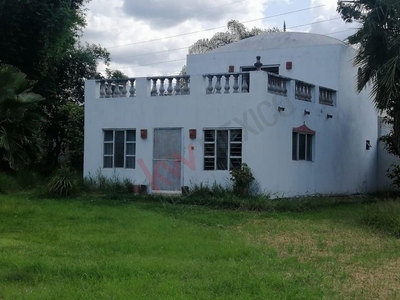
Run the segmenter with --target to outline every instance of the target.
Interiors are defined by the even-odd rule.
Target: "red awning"
[[[314,135],[315,133],[315,131],[311,129],[304,124],[298,127],[293,128],[293,132],[303,133],[306,134],[310,134]]]

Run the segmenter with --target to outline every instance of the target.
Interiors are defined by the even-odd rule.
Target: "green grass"
[[[282,213],[213,209],[198,205],[188,205],[172,204],[168,201],[118,200],[105,200],[97,196],[88,196],[84,199],[35,199],[28,193],[0,195],[0,299],[324,299],[354,299],[400,298],[399,275],[400,261],[399,240],[363,225],[361,216],[372,204],[354,203],[329,207],[301,213]]]

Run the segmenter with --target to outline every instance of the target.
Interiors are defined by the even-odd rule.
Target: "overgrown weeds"
[[[126,178],[122,180],[115,175],[111,178],[106,177],[99,171],[93,176],[84,177],[82,185],[82,189],[87,192],[98,192],[108,194],[108,195],[113,194],[121,194],[132,193],[134,189],[134,185],[132,181]]]
[[[366,224],[374,228],[396,237],[400,238],[400,201],[382,201],[370,205],[366,208],[361,220]]]
[[[0,194],[5,194],[11,192],[17,191],[19,188],[18,182],[17,181],[15,177],[11,175],[3,173],[0,173]]]

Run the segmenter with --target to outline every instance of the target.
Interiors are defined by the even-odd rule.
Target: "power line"
[[[321,23],[329,21],[338,20],[336,19],[341,19],[341,17],[335,17],[337,18],[332,18],[325,20],[317,21],[305,24],[294,26],[288,27],[288,29],[290,29],[302,27],[315,24]]]
[[[137,57],[150,55],[154,54],[165,53],[175,51],[187,49],[191,48],[190,47],[184,47],[171,49],[158,51],[154,52],[144,53],[133,55],[120,57],[118,56],[116,57],[120,59],[124,58]]]
[[[145,56],[156,54],[165,53],[181,50],[188,49],[191,47],[189,45],[188,47],[184,47],[171,49],[158,51],[154,52],[145,53],[120,57],[118,56],[116,57],[120,59],[125,58],[129,58]],[[334,20],[340,19],[340,17],[336,17],[338,18],[333,18],[325,20],[308,23],[300,25],[289,27],[286,29],[290,29],[302,27],[315,24],[321,23]],[[331,34],[344,32],[347,31],[352,30],[353,29],[350,29],[342,31],[331,33]]]
[[[179,59],[164,61],[152,63],[140,65],[141,66],[136,65],[132,65],[128,66],[120,67],[117,69],[124,69],[129,68],[142,67],[146,66],[155,65],[166,63],[172,62],[183,61],[187,59],[185,58],[181,59]]]
[[[190,32],[180,34],[176,35],[159,38],[131,43],[117,46],[109,47],[104,47],[108,49],[113,49],[123,47],[140,44],[152,42],[167,39],[184,36],[198,33],[219,29],[224,28],[227,26],[225,24],[224,26],[220,26],[201,30]],[[323,7],[326,5],[325,4],[319,5],[301,9],[287,12],[273,15],[261,18],[239,22],[243,24],[271,18],[279,16],[287,15],[300,12],[305,11],[312,9]]]
[[[227,3],[211,7],[205,8],[200,10],[196,9],[193,9],[188,12],[183,13],[172,16],[175,18],[180,16],[191,15],[191,14],[205,11],[210,10],[217,8],[235,4],[248,1],[249,0],[241,0],[235,2]],[[115,31],[128,28],[132,29],[132,26],[126,26],[124,27],[119,27],[110,29],[94,31],[96,33],[107,32],[111,31]],[[164,20],[165,18],[166,17],[162,17],[152,20],[155,21],[160,20]],[[282,1],[277,1],[280,2],[284,2]]]
[[[135,65],[125,66],[117,69],[119,69],[134,68],[160,64],[169,63],[171,62],[184,61],[187,59],[185,58],[181,59],[179,59],[164,61],[152,63],[141,65]],[[327,20],[319,21],[302,25],[300,25],[292,27],[290,28],[299,27],[300,27],[312,24],[335,20],[338,18],[333,18]],[[356,28],[352,28],[350,29],[349,29],[333,32],[326,34],[327,36],[345,32],[349,31],[356,30]],[[237,51],[233,51],[219,52],[221,53],[225,53],[244,52],[248,50],[239,50]]]

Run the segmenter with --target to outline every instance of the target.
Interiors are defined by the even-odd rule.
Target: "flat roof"
[[[278,33],[267,33],[244,39],[221,47],[213,50],[207,53],[234,52],[238,51],[255,50],[285,48],[289,48],[322,45],[346,45],[343,41],[327,36],[319,34],[299,32],[280,32]]]

